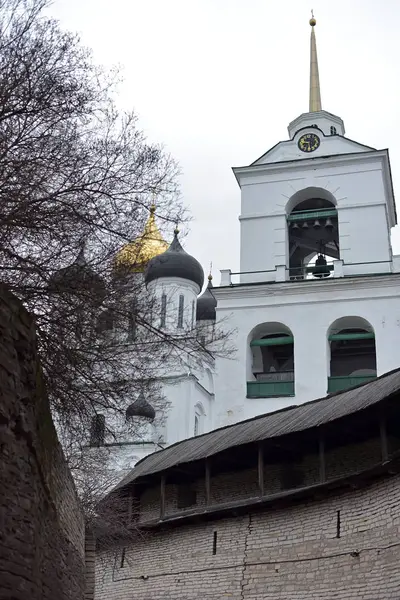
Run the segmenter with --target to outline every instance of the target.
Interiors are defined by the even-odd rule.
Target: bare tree
[[[136,238],[143,230],[153,199],[157,197],[157,216],[167,234],[174,222],[185,219],[177,182],[178,170],[176,163],[160,146],[148,143],[139,128],[135,114],[119,114],[113,98],[118,78],[118,72],[106,72],[94,64],[89,51],[82,47],[77,36],[62,31],[57,23],[43,14],[48,0],[0,0],[0,271],[2,279],[36,316],[40,353],[53,410],[60,428],[72,433],[76,443],[80,444],[88,430],[90,416],[107,409],[123,416],[128,402],[141,390],[162,401],[156,376],[167,361],[211,360],[217,351],[227,353],[226,334],[220,329],[200,336],[195,328],[186,330],[184,335],[173,336],[154,325],[152,300],[143,292],[143,279],[134,275],[142,267],[139,247],[137,259],[131,258],[128,273],[113,260],[120,247]],[[109,335],[110,320],[114,331],[120,329],[120,335]]]

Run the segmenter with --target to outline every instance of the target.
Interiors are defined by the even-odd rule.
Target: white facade
[[[241,187],[241,236],[240,269],[242,282],[274,281],[276,267],[283,266],[288,267],[288,235],[287,216],[300,201],[317,196],[331,202],[337,209],[339,218],[340,256],[345,266],[345,274],[384,272],[389,271],[392,259],[390,240],[390,229],[395,223],[394,202],[387,151],[360,150],[359,145],[337,136],[321,137],[321,145],[310,158],[298,149],[298,140],[301,135],[319,130],[308,128],[299,131],[291,142],[280,144],[251,166],[233,169]],[[362,272],[359,267],[362,262]]]
[[[347,336],[374,337],[376,364],[375,370],[368,359],[363,367],[361,354],[354,371],[347,374],[348,386],[363,382],[363,376],[380,375],[399,366],[399,358],[395,349],[400,345],[400,285],[399,258],[392,255],[390,230],[397,223],[388,154],[386,150],[378,151],[342,137],[338,132],[344,131],[343,121],[329,113],[322,112],[303,114],[289,125],[290,140],[278,144],[249,166],[233,169],[241,189],[241,231],[240,274],[233,277],[228,269],[221,272],[221,286],[214,291],[217,301],[217,320],[225,319],[236,332],[237,355],[235,360],[218,360],[216,367],[216,427],[321,397],[334,390],[335,377],[331,377],[331,334],[343,330]],[[338,254],[332,261],[329,277],[319,279],[309,274],[299,280],[290,273],[290,216],[299,204],[320,198],[338,218]],[[263,385],[253,388],[262,370],[260,348],[252,348],[250,344],[267,343],[256,339],[280,334],[293,337],[292,390],[285,383],[278,383],[275,392],[262,393]],[[306,153],[299,148],[299,139],[306,134],[318,134],[320,144],[314,151]],[[264,378],[279,381],[279,373],[265,373]],[[309,261],[318,253],[310,247]],[[319,227],[324,226],[324,221],[318,217],[317,213]],[[312,229],[314,216],[307,226]]]
[[[348,317],[362,318],[370,324],[375,334],[377,366],[378,376],[399,366],[399,355],[396,349],[400,346],[400,273],[376,277],[343,278],[321,281],[290,282],[215,289],[218,300],[217,319],[226,317],[237,330],[235,341],[238,350],[235,360],[218,360],[217,365],[216,392],[216,427],[325,396],[328,391],[328,378],[330,374],[330,349],[328,337],[336,321]],[[292,332],[294,339],[294,370],[295,392],[294,396],[247,398],[246,388],[247,382],[252,380],[250,341],[253,331],[262,323],[281,323]]]
[[[121,447],[126,469],[149,453],[192,436],[207,432],[218,427],[323,396],[332,391],[331,352],[330,334],[342,331],[363,331],[375,340],[375,364],[362,364],[362,356],[354,370],[346,374],[349,386],[398,367],[400,361],[396,350],[400,345],[400,257],[393,257],[389,231],[397,223],[387,150],[378,151],[330,132],[331,125],[344,132],[343,121],[327,112],[303,114],[289,125],[290,139],[277,145],[249,166],[233,169],[241,190],[241,230],[240,273],[235,279],[228,270],[222,271],[221,286],[212,290],[217,302],[217,319],[234,331],[235,358],[217,358],[215,369],[192,364],[183,357],[179,365],[166,362],[160,370],[160,383],[167,402],[165,413],[157,422],[142,429],[142,438],[125,442]],[[339,254],[333,260],[329,277],[320,279],[309,275],[300,281],[290,277],[290,216],[297,206],[314,198],[322,199],[337,216]],[[149,282],[148,292],[157,299],[156,324],[161,317],[163,301],[166,307],[164,327],[175,333],[193,327],[199,287],[191,281],[172,277]],[[285,376],[292,376],[292,382],[279,381],[283,373],[263,373],[262,349],[250,346],[253,341],[280,334],[293,337],[293,363]],[[309,132],[320,137],[319,147],[311,154],[299,150],[299,138]],[[277,380],[273,392],[262,393],[264,383],[253,393],[260,376]],[[310,247],[309,261],[317,252]]]
[[[389,233],[397,221],[388,154],[387,150],[378,150],[346,138],[343,119],[324,110],[302,114],[288,125],[289,139],[280,142],[248,166],[233,169],[240,188],[241,197],[240,232],[240,273],[233,277],[229,269],[221,271],[221,286],[211,290],[217,301],[216,319],[234,332],[231,342],[236,348],[235,358],[217,358],[215,366],[194,365],[183,356],[180,365],[166,363],[159,375],[168,406],[157,432],[148,430],[148,439],[132,445],[131,456],[141,457],[153,450],[240,420],[308,401],[367,381],[399,366],[400,328],[400,257],[393,256]],[[148,290],[162,306],[167,303],[167,316],[163,325],[175,332],[180,328],[193,327],[199,288],[193,281],[171,277],[150,282]],[[317,69],[312,76],[314,93],[319,84]],[[316,66],[316,49],[310,65]],[[151,435],[155,436],[157,443],[149,444]],[[322,264],[323,277],[316,267]]]

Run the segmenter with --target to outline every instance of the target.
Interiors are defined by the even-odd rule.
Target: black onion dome
[[[161,278],[176,277],[188,280],[197,284],[201,290],[204,282],[204,273],[201,265],[195,258],[187,253],[182,247],[178,239],[178,230],[175,230],[173,241],[166,251],[150,260],[144,274],[146,285],[154,280]]]
[[[217,302],[214,296],[211,291],[213,287],[212,282],[212,277],[211,274],[208,278],[208,283],[207,287],[201,296],[197,300],[196,321],[207,320],[216,320],[216,308]]]
[[[73,263],[64,268],[60,269],[53,274],[49,281],[49,287],[51,291],[73,293],[90,293],[95,295],[101,302],[104,298],[106,290],[104,281],[87,263],[84,253],[84,248],[82,247],[77,257]]]
[[[154,409],[146,400],[142,391],[136,401],[131,404],[126,410],[126,420],[130,420],[134,417],[142,417],[152,421],[154,420],[156,415]]]

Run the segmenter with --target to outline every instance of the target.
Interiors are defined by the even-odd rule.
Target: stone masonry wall
[[[145,534],[125,550],[123,562],[120,555],[99,553],[95,599],[100,600],[130,600],[135,597],[144,600],[197,600],[223,598],[234,600],[390,600],[400,597],[400,475],[382,479],[364,488],[332,493],[330,497],[305,501],[288,507],[270,508],[240,516],[193,524],[185,524]]]
[[[73,482],[54,428],[46,395],[37,356],[33,321],[17,299],[0,286],[0,600],[82,600],[84,591],[84,525]]]

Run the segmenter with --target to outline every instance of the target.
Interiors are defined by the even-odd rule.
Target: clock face
[[[298,142],[298,146],[301,151],[306,152],[313,152],[319,147],[320,143],[320,139],[316,134],[312,133],[308,133],[301,136]]]

